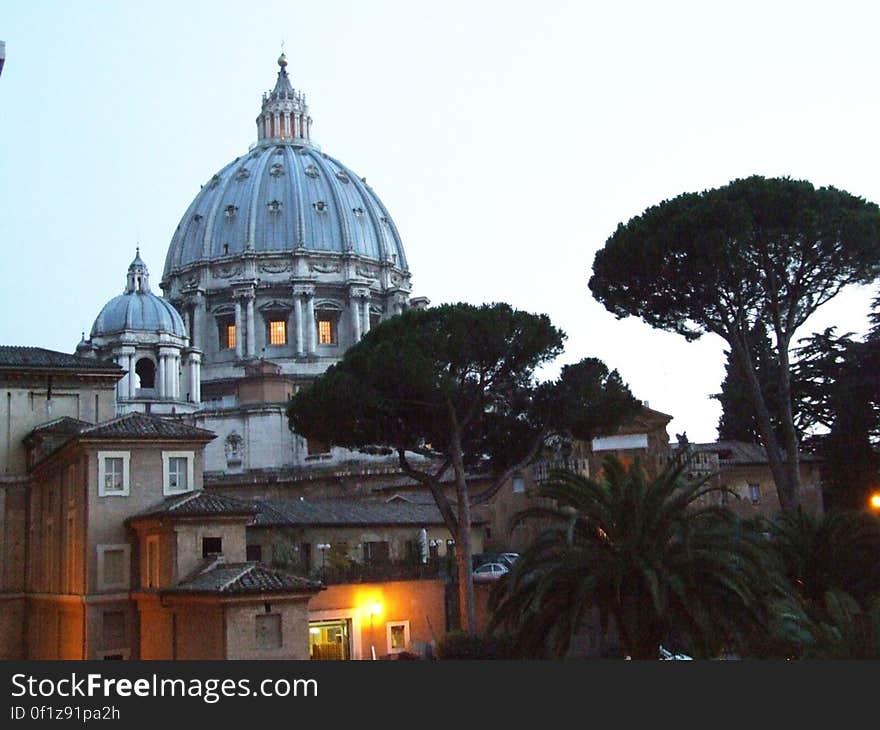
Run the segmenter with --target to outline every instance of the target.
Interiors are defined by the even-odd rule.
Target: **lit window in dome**
[[[223,336],[221,344],[223,349],[234,349],[236,346],[236,328],[234,324],[225,323],[221,330]]]
[[[282,320],[274,320],[269,322],[269,345],[287,345],[286,322]]]
[[[318,341],[320,345],[331,345],[336,344],[336,332],[335,323],[333,319],[326,317],[318,319],[317,323],[318,329]]]

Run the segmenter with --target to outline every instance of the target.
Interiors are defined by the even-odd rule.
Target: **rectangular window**
[[[749,484],[748,488],[749,490],[749,498],[753,504],[759,504],[761,496],[760,491],[760,484]]]
[[[123,489],[123,459],[120,457],[105,458],[104,488],[105,492],[110,491],[119,491]]]
[[[269,322],[269,344],[277,346],[287,344],[286,322],[282,320],[273,320]]]
[[[252,544],[246,546],[246,560],[249,562],[262,562],[262,546],[258,544]]]
[[[282,647],[282,627],[280,614],[260,614],[256,616],[255,634],[256,632],[256,646],[260,649],[276,649]]]
[[[184,457],[171,457],[169,460],[169,489],[173,491],[187,491],[187,472],[188,460]]]
[[[329,453],[330,449],[327,443],[316,439],[307,439],[307,454],[313,456]]]
[[[130,581],[129,577],[130,555],[130,548],[129,545],[97,545],[97,579],[99,591],[122,590],[128,590]]]
[[[159,535],[153,535],[146,538],[147,560],[146,573],[146,587],[155,589],[159,587],[160,560],[159,557]]]
[[[406,651],[410,644],[410,630],[409,621],[397,621],[386,623],[387,645],[389,654],[394,654]]]
[[[317,320],[318,332],[318,343],[321,345],[332,345],[336,342],[334,322],[332,319],[325,318],[321,318]]]
[[[513,477],[512,482],[512,489],[513,493],[525,493],[525,484],[524,477],[519,475]]]
[[[222,537],[202,537],[202,554],[203,558],[213,555],[222,554]]]
[[[98,460],[98,496],[129,496],[130,452],[104,451],[99,451],[97,456]]]
[[[234,318],[228,315],[221,317],[217,320],[219,332],[219,341],[220,349],[234,349],[236,346],[236,337],[237,333]]]
[[[377,541],[373,542],[363,542],[364,564],[379,564],[388,563],[390,558],[389,542],[385,541]]]
[[[125,612],[120,610],[109,610],[102,613],[102,629],[101,634],[103,646],[108,647],[121,647],[127,644],[126,639]]]
[[[194,452],[162,452],[163,464],[163,494],[168,495],[184,493],[194,489]]]

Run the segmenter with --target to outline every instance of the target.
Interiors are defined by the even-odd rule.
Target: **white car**
[[[487,563],[480,566],[473,571],[473,577],[474,581],[483,581],[496,580],[508,572],[508,567],[500,563],[493,562]]]
[[[692,660],[691,656],[681,653],[674,653],[666,649],[661,645],[659,648],[659,660]]]
[[[498,557],[498,562],[507,565],[508,568],[512,568],[515,561],[520,557],[520,553],[514,552],[507,552],[501,553]]]

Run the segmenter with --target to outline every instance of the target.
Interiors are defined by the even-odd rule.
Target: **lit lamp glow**
[[[874,492],[869,499],[869,505],[872,509],[876,511],[880,511],[880,492]]]

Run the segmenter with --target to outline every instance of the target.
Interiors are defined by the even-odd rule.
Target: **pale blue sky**
[[[723,373],[722,343],[708,337],[693,345],[634,320],[617,321],[589,296],[587,282],[594,253],[619,224],[663,199],[756,173],[804,178],[880,202],[876,33],[880,23],[880,4],[864,2],[479,2],[341,2],[40,2],[0,0],[0,39],[7,43],[7,61],[0,80],[0,249],[2,256],[0,344],[30,344],[71,352],[104,303],[120,291],[138,239],[157,292],[167,246],[178,222],[202,183],[253,143],[261,93],[273,86],[282,38],[293,83],[308,96],[315,142],[366,179],[384,201],[401,232],[413,274],[414,292],[436,302],[505,300],[519,308],[547,313],[569,336],[562,364],[591,354],[618,368],[639,398],[674,416],[669,435],[685,430],[693,441],[714,439],[719,407],[706,396],[718,389]],[[870,291],[856,291],[823,309],[811,326],[863,331]]]

